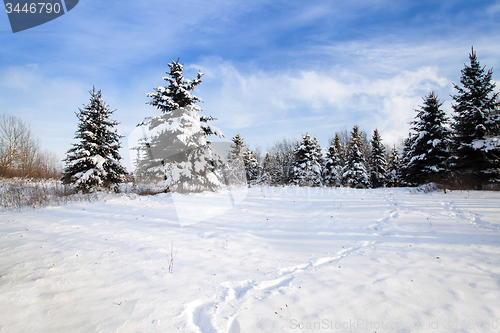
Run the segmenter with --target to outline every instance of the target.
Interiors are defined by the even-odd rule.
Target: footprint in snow
[[[240,333],[241,329],[240,330],[240,325],[237,319],[235,318],[232,323],[230,327],[229,328],[228,333]]]

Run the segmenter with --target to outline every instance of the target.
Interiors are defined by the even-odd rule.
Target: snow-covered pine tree
[[[342,168],[345,163],[346,158],[346,154],[345,149],[343,145],[339,134],[337,133],[336,133],[333,141],[334,143],[335,148],[338,154],[340,161],[340,165]]]
[[[154,189],[160,191],[170,191],[180,193],[189,193],[215,190],[223,185],[223,160],[216,152],[212,150],[205,136],[204,125],[200,119],[199,114],[190,107],[187,106],[162,115],[157,115],[143,122],[141,126],[147,127],[148,137],[142,142],[143,158],[139,160],[136,171],[137,178],[140,182],[153,185]]]
[[[232,141],[231,148],[228,152],[227,159],[227,163],[225,175],[227,178],[226,182],[229,184],[238,185],[244,185],[248,182],[246,173],[245,169],[244,154],[244,147],[246,146],[243,139],[238,133],[230,140]]]
[[[202,73],[199,72],[196,79],[192,81],[184,78],[182,72],[184,66],[177,61],[169,64],[170,69],[169,76],[162,78],[170,84],[165,87],[159,87],[154,90],[157,92],[147,94],[151,99],[150,104],[157,107],[164,114],[148,118],[138,125],[147,128],[148,135],[141,144],[142,157],[138,162],[136,173],[141,180],[155,184],[157,189],[168,190],[183,193],[207,191],[215,190],[223,185],[222,167],[223,163],[222,158],[210,147],[206,137],[211,134],[222,135],[221,131],[209,123],[212,117],[204,117],[199,114],[201,108],[194,103],[202,101],[199,97],[195,96],[190,92],[201,82]]]
[[[116,189],[116,185],[122,182],[127,173],[120,163],[121,158],[119,154],[121,135],[113,128],[119,123],[109,118],[115,110],[110,110],[108,106],[103,100],[101,91],[96,91],[94,86],[89,92],[91,96],[90,103],[76,113],[79,123],[74,138],[80,140],[72,145],[74,146],[68,151],[65,160],[66,164],[62,179],[63,183],[72,185],[78,191],[88,192],[97,189]]]
[[[343,163],[339,151],[340,143],[340,139],[337,134],[334,139],[331,141],[324,160],[323,175],[323,184],[327,186],[335,186],[340,185],[340,179]]]
[[[500,182],[500,116],[499,112],[500,104],[498,92],[494,92],[495,84],[492,80],[492,70],[485,72],[485,67],[481,67],[473,48],[469,54],[470,66],[465,65],[465,68],[461,71],[462,75],[460,81],[462,86],[454,85],[459,94],[451,96],[455,102],[452,106],[455,112],[453,125],[454,135],[453,151],[457,159],[454,169],[461,174],[474,179],[478,187],[489,182]]]
[[[271,182],[271,173],[272,163],[271,158],[269,153],[266,153],[263,163],[262,168],[261,174],[259,175],[258,180],[257,182],[261,184],[270,184]]]
[[[424,98],[424,105],[420,107],[414,121],[412,129],[414,133],[412,144],[408,152],[406,169],[408,182],[415,184],[423,184],[437,178],[442,179],[450,172],[449,165],[449,159],[450,131],[447,126],[448,119],[444,111],[440,109],[442,104],[435,93],[432,92]]]
[[[371,165],[370,169],[371,183],[373,187],[384,187],[386,183],[386,175],[387,163],[385,155],[386,154],[384,145],[382,144],[382,140],[380,135],[377,129],[375,129],[371,142],[371,152],[370,161]]]
[[[169,83],[168,86],[162,87],[154,88],[155,92],[146,94],[151,98],[149,104],[158,108],[162,113],[166,113],[189,106],[193,111],[202,112],[201,108],[194,103],[203,102],[202,99],[192,94],[191,91],[202,82],[200,78],[204,75],[199,71],[196,78],[192,80],[187,79],[183,77],[183,64],[179,63],[179,59],[168,64],[170,70],[167,74],[168,76],[161,78]],[[204,116],[199,113],[199,117],[206,136],[213,135],[221,135],[220,130],[217,129],[211,126],[208,122],[216,119],[210,116]]]
[[[243,159],[246,172],[246,176],[248,184],[254,184],[257,182],[261,172],[261,169],[257,159],[254,154],[254,151],[253,151],[248,148],[246,148],[243,152]]]
[[[244,147],[246,147],[246,143],[245,145],[244,140],[239,134],[237,134],[231,139],[232,143],[231,145],[231,149],[228,153],[228,157],[227,158],[228,160],[237,159],[241,158],[242,155],[244,150]]]
[[[399,186],[401,179],[401,157],[398,150],[395,145],[394,145],[389,155],[389,157],[386,177],[386,181],[389,186],[394,187]]]
[[[309,134],[303,135],[303,140],[298,144],[294,152],[294,158],[292,164],[292,183],[301,186],[322,186],[322,179],[321,175],[322,171],[321,164],[321,149],[316,138],[313,139]]]
[[[351,140],[349,144],[346,160],[346,162],[342,171],[342,181],[344,185],[351,187],[357,187],[366,188],[370,187],[370,183],[368,171],[367,171],[365,158],[362,152],[364,150],[362,138],[360,134],[358,126],[354,126],[351,135]]]
[[[416,185],[413,183],[411,183],[411,174],[408,168],[408,166],[412,156],[411,153],[411,148],[416,139],[416,135],[409,133],[407,138],[404,141],[404,145],[402,154],[401,158],[400,177],[400,181],[402,185]]]

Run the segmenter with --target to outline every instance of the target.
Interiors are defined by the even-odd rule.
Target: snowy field
[[[202,222],[181,226],[178,220],[174,201],[170,193],[154,196],[114,195],[101,202],[86,202],[34,210],[0,212],[0,332],[389,332],[500,332],[500,192],[419,192],[407,189],[383,189],[369,190],[253,187],[242,202],[224,213]]]

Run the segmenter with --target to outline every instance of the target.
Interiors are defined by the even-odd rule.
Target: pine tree
[[[370,171],[371,179],[371,183],[373,187],[384,187],[386,182],[386,176],[387,162],[385,156],[385,148],[383,144],[379,133],[377,129],[375,129],[371,142],[371,154],[370,158],[371,166]]]
[[[207,191],[212,191],[222,186],[223,182],[223,160],[209,145],[206,136],[211,134],[222,135],[221,131],[207,122],[214,119],[210,117],[203,117],[198,113],[202,110],[194,103],[201,102],[200,98],[190,92],[200,83],[202,74],[198,73],[197,79],[192,81],[184,79],[182,72],[183,67],[178,61],[169,64],[170,69],[169,76],[162,78],[169,82],[169,86],[156,88],[156,93],[147,94],[151,99],[150,104],[161,110],[163,114],[148,118],[138,125],[144,127],[147,134],[139,147],[142,151],[138,163],[136,174],[142,181],[154,184],[157,189],[167,190],[184,193]]]
[[[294,158],[292,164],[292,183],[302,186],[322,186],[321,173],[321,149],[316,138],[312,139],[308,133],[303,138],[302,142],[298,144],[294,152]]]
[[[228,153],[227,159],[226,175],[228,184],[239,185],[244,185],[248,182],[246,173],[245,169],[244,156],[244,150],[245,144],[243,138],[242,139],[238,133],[232,139],[231,149]]]
[[[416,139],[416,134],[409,133],[408,137],[404,140],[404,144],[403,151],[401,158],[400,181],[402,185],[410,185],[408,186],[417,185],[414,183],[412,183],[411,171],[408,167],[410,161],[412,157],[411,153],[413,144]]]
[[[394,146],[389,155],[388,166],[387,168],[386,181],[390,187],[400,186],[399,185],[401,181],[401,157],[398,150],[395,145]]]
[[[346,158],[346,154],[345,149],[341,141],[340,135],[337,133],[336,132],[333,142],[334,142],[335,150],[337,151],[339,158],[340,162],[340,166],[342,166],[345,164]]]
[[[323,181],[324,185],[329,186],[333,186],[340,185],[340,177],[343,165],[342,159],[338,149],[341,149],[340,140],[338,133],[331,142],[326,154],[323,170]]]
[[[241,159],[243,154],[244,148],[246,145],[243,138],[238,134],[237,134],[231,139],[232,143],[231,145],[231,149],[228,153],[227,160],[230,161],[238,159]]]
[[[102,98],[102,94],[100,90],[96,92],[95,87],[89,92],[91,96],[89,104],[84,106],[76,115],[79,121],[78,128],[75,134],[75,139],[79,139],[67,153],[67,157],[64,159],[66,166],[64,170],[63,183],[73,185],[76,190],[86,192],[96,189],[116,189],[116,185],[122,182],[126,174],[125,170],[120,163],[121,158],[119,154],[121,135],[113,128],[119,123],[109,118],[115,110],[110,110]]]
[[[444,111],[440,109],[442,104],[435,93],[432,92],[424,98],[424,104],[418,112],[412,128],[414,132],[413,141],[407,156],[408,163],[406,165],[407,179],[411,184],[424,184],[437,177],[442,178],[450,172],[449,165],[449,159],[450,131],[447,126],[448,119]]]
[[[243,152],[243,159],[246,172],[246,176],[248,184],[254,184],[257,182],[261,172],[261,169],[256,157],[255,158],[254,152],[248,148],[246,148]]]
[[[271,175],[272,163],[271,158],[269,153],[266,153],[263,163],[262,168],[262,170],[257,182],[263,184],[271,184],[271,179],[272,181]]]
[[[192,111],[202,112],[201,108],[194,103],[203,102],[202,99],[192,94],[191,91],[202,82],[200,78],[204,75],[199,71],[196,78],[192,80],[185,79],[183,76],[183,64],[179,64],[179,59],[167,65],[171,69],[163,79],[169,83],[168,86],[162,87],[154,88],[155,93],[148,93],[147,96],[152,98],[149,104],[157,107],[163,113],[168,113],[181,108],[190,107]],[[219,135],[216,128],[212,127],[208,122],[216,119],[210,116],[199,115],[202,126],[206,136],[214,134]]]
[[[500,181],[500,118],[499,111],[500,105],[498,92],[494,92],[495,85],[492,81],[492,70],[485,72],[485,67],[481,67],[473,48],[469,54],[470,66],[465,65],[465,68],[461,71],[462,75],[460,80],[461,86],[454,84],[454,88],[459,92],[451,97],[456,101],[452,106],[455,112],[453,125],[454,133],[454,143],[453,148],[457,161],[454,169],[461,174],[475,179],[479,187],[490,181]]]
[[[364,150],[362,138],[359,132],[358,126],[354,126],[351,135],[351,140],[349,144],[347,157],[345,165],[342,171],[342,180],[343,184],[352,187],[359,187],[366,188],[370,187],[370,182],[368,172],[366,166],[366,161],[362,151]]]

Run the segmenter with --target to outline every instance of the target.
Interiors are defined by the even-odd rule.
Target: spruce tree
[[[179,59],[168,64],[170,70],[167,74],[168,76],[161,78],[169,83],[167,86],[163,87],[154,88],[155,93],[148,93],[147,96],[151,98],[149,104],[155,106],[163,113],[168,113],[178,109],[188,107],[193,111],[201,112],[202,110],[196,103],[203,102],[201,98],[192,94],[191,91],[202,82],[201,78],[204,74],[199,71],[196,78],[192,80],[184,78],[183,73],[183,64],[179,63]],[[200,114],[199,117],[206,136],[214,134],[216,135],[220,135],[215,127],[210,126],[209,121],[215,120],[215,118],[208,116],[204,116]]]
[[[339,134],[337,133],[336,132],[333,142],[334,140],[334,145],[339,157],[340,161],[340,166],[341,164],[342,168],[345,163],[346,159],[346,153],[344,145],[343,145]]]
[[[424,184],[437,177],[442,179],[450,172],[449,165],[449,159],[450,131],[447,126],[448,119],[444,111],[440,109],[442,104],[435,93],[432,92],[424,98],[424,104],[418,112],[412,127],[414,134],[414,138],[407,157],[408,162],[406,166],[407,180],[413,184]]]
[[[411,171],[408,167],[413,154],[411,154],[413,144],[416,139],[416,134],[409,133],[407,138],[404,141],[404,145],[401,160],[400,177],[400,181],[402,185],[417,185],[414,183],[412,183]]]
[[[231,148],[228,152],[227,159],[228,163],[234,160],[241,160],[243,155],[244,147],[246,147],[246,143],[245,145],[244,140],[239,134],[237,134],[230,140],[232,141]]]
[[[460,86],[453,84],[458,94],[452,96],[455,102],[452,106],[455,112],[453,125],[454,133],[453,151],[456,157],[455,171],[475,180],[477,188],[486,183],[500,181],[500,120],[499,111],[500,105],[498,92],[494,92],[495,84],[492,80],[492,70],[485,71],[485,67],[481,67],[473,48],[469,54],[470,66],[466,65],[461,72]]]
[[[107,104],[103,101],[101,91],[96,91],[94,86],[89,92],[91,96],[89,104],[75,113],[79,121],[75,137],[79,142],[73,144],[73,147],[67,152],[67,156],[64,160],[66,163],[62,180],[64,184],[72,184],[76,190],[86,192],[97,189],[116,189],[116,185],[122,182],[126,174],[125,170],[120,163],[121,158],[119,154],[121,135],[113,128],[119,123],[109,118],[115,110],[110,110]]]
[[[401,157],[398,150],[395,145],[394,145],[389,155],[388,165],[387,169],[386,180],[387,184],[392,187],[399,186],[401,179]]]
[[[323,170],[323,181],[324,185],[329,186],[333,186],[340,185],[340,177],[343,165],[342,159],[339,151],[340,143],[340,139],[337,134],[334,139],[330,143],[330,145],[326,153],[324,165]]]
[[[195,96],[190,92],[201,82],[202,73],[198,73],[197,79],[191,81],[184,78],[182,72],[184,66],[177,61],[167,64],[170,68],[169,77],[163,77],[165,81],[169,82],[169,86],[153,89],[157,92],[147,94],[151,99],[150,104],[157,107],[163,114],[148,118],[138,125],[144,128],[146,135],[140,146],[142,152],[136,173],[140,180],[153,184],[158,190],[171,191],[182,193],[212,191],[222,186],[223,182],[223,162],[221,157],[210,147],[206,137],[211,134],[222,135],[221,131],[208,122],[214,118],[200,116],[201,108],[194,103],[202,101],[199,97]]]
[[[255,184],[258,180],[259,177],[261,173],[261,169],[256,157],[255,156],[254,151],[253,151],[248,148],[246,148],[243,152],[243,160],[246,172],[246,176],[248,184]]]
[[[271,179],[272,181],[271,175],[272,165],[272,161],[269,153],[266,153],[262,166],[262,169],[257,182],[263,184],[271,184]]]
[[[303,140],[297,146],[294,152],[294,158],[292,164],[292,183],[301,186],[322,186],[321,173],[321,149],[316,138],[313,139],[309,134],[303,135]]]
[[[344,185],[351,187],[359,187],[366,188],[370,187],[370,181],[366,165],[366,161],[362,151],[364,151],[363,142],[358,126],[354,126],[351,135],[351,140],[349,144],[346,160],[346,162],[342,171],[342,181]]]
[[[381,137],[377,129],[375,129],[371,142],[371,154],[370,158],[371,166],[370,171],[371,179],[371,183],[373,187],[384,187],[386,182],[386,175],[387,163],[385,155],[385,148],[382,142]]]
[[[244,147],[246,146],[243,139],[238,133],[232,139],[231,149],[228,153],[227,158],[226,175],[228,184],[241,185],[247,184],[248,181],[245,169],[244,156]]]

